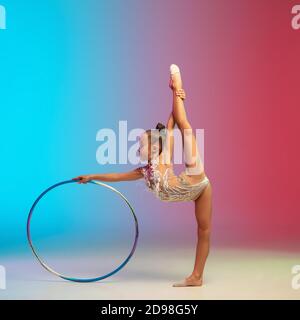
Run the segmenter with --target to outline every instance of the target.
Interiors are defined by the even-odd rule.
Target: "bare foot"
[[[169,85],[172,90],[178,90],[182,88],[182,81],[179,67],[177,65],[173,64],[170,67],[170,80]]]
[[[175,283],[174,282],[173,287],[179,287],[196,286],[202,286],[203,281],[201,276],[200,278],[192,275],[177,283]]]

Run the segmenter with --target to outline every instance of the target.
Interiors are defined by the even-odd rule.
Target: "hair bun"
[[[166,128],[165,125],[164,125],[161,123],[157,123],[156,128],[157,129],[160,131],[161,130]]]

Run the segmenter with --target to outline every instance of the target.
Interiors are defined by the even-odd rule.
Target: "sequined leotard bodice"
[[[191,184],[187,177],[185,172],[183,172],[178,176],[174,173],[172,165],[168,166],[163,173],[158,169],[158,162],[153,159],[150,163],[145,166],[140,168],[145,180],[147,186],[150,191],[154,193],[156,197],[163,201],[173,202],[176,201],[189,201],[196,200],[205,188],[209,184],[209,180],[206,176],[201,181],[195,184]]]

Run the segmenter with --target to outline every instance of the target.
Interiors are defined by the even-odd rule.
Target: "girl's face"
[[[139,143],[140,145],[138,151],[140,158],[142,161],[146,161],[150,159],[150,147],[148,141],[148,135],[147,133],[143,133],[139,138]]]
[[[140,156],[141,161],[148,161],[152,159],[152,157],[156,157],[159,148],[158,143],[153,142],[152,145],[149,142],[150,138],[148,133],[146,132],[144,132],[139,138],[140,148],[139,146],[138,152]]]

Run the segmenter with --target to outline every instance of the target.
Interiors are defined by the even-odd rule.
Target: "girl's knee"
[[[204,238],[208,239],[210,237],[211,233],[211,228],[208,226],[201,226],[201,223],[198,227],[198,235],[200,238]]]

